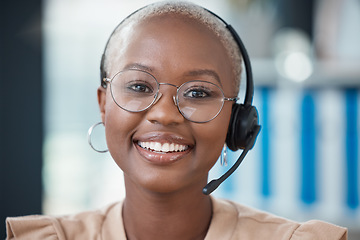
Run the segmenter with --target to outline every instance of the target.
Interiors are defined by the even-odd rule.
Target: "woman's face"
[[[100,87],[98,93],[102,119],[105,125],[107,143],[110,152],[117,165],[124,171],[126,182],[154,192],[165,193],[183,190],[190,187],[201,188],[206,184],[208,172],[215,163],[221,152],[226,137],[232,106],[231,102],[225,102],[223,109],[217,117],[208,123],[194,123],[187,120],[181,115],[173,101],[173,97],[176,93],[176,88],[168,85],[161,85],[160,90],[162,96],[154,106],[142,112],[134,113],[126,111],[118,107],[112,98],[109,87],[105,90]],[[224,48],[215,35],[203,26],[191,20],[173,17],[157,17],[135,25],[135,27],[123,34],[122,46],[119,50],[120,57],[116,57],[109,72],[110,78],[118,72],[127,68],[134,68],[144,70],[152,74],[159,83],[170,83],[178,86],[190,80],[209,80],[221,87],[227,97],[234,97],[232,88],[234,79],[229,58]],[[179,152],[169,151],[165,149],[172,145],[180,150]],[[155,151],[154,148],[163,148],[163,152]],[[214,77],[214,73],[219,76],[220,82]]]

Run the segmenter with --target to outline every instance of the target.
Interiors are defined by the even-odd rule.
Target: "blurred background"
[[[262,129],[255,146],[239,169],[215,191],[214,196],[227,198],[298,221],[303,221],[315,218],[341,225],[349,228],[350,239],[360,239],[359,173],[360,79],[360,0],[355,0],[193,0],[199,4],[210,9],[222,17],[236,29],[246,45],[252,62],[256,89],[254,103],[258,107]],[[0,0],[0,210],[0,221],[4,223],[5,217],[29,214],[68,214],[100,207],[124,197],[122,174],[109,155],[96,153],[87,145],[87,130],[93,124],[100,121],[96,92],[100,82],[99,73],[100,58],[108,37],[119,22],[134,10],[154,1],[134,0],[22,0],[16,1]],[[103,129],[96,129],[94,143],[104,146]],[[219,176],[227,169],[217,164],[211,172],[211,179]],[[235,161],[240,152],[230,152],[230,165]],[[5,224],[0,226],[0,238],[5,238]],[[242,90],[238,96],[243,99]]]

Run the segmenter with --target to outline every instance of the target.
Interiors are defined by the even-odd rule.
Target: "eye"
[[[150,84],[145,81],[135,80],[137,81],[132,81],[127,84],[127,89],[128,89],[137,93],[151,93],[153,92],[153,88],[152,88],[151,84]]]
[[[184,97],[189,98],[199,99],[208,98],[212,96],[211,91],[203,87],[192,87],[192,88],[185,91],[183,95]]]

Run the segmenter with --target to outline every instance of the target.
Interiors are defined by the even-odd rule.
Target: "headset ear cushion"
[[[251,138],[254,132],[255,127],[258,126],[258,113],[255,107],[250,105],[239,104],[235,103],[232,108],[232,112],[226,139],[226,143],[229,149],[233,151],[240,149],[244,149]]]

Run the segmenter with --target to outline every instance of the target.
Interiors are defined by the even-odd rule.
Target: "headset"
[[[245,157],[249,150],[253,148],[261,127],[259,124],[258,116],[258,112],[256,108],[252,103],[254,92],[254,85],[251,64],[247,51],[240,37],[232,26],[216,14],[206,8],[202,8],[214,16],[222,22],[231,34],[238,46],[244,63],[246,75],[246,91],[244,101],[242,104],[234,103],[232,107],[232,111],[227,134],[226,139],[226,144],[230,150],[235,151],[242,149],[242,153],[232,167],[220,177],[209,182],[202,190],[203,194],[208,195],[210,194],[224,181],[237,169]],[[106,76],[104,69],[105,52],[111,38],[111,36],[107,43],[103,54],[102,55],[100,69],[101,84],[103,84],[103,80]],[[118,27],[120,25],[128,18],[134,14],[147,6],[145,6],[132,13],[119,24],[111,35],[113,34]]]
[[[250,59],[246,49],[240,37],[232,26],[220,17],[209,10],[204,8],[204,9],[224,23],[226,27],[232,35],[240,50],[244,63],[246,75],[246,91],[244,101],[242,104],[236,103],[233,104],[232,111],[227,134],[226,139],[226,144],[230,150],[235,151],[242,149],[244,150],[231,168],[219,178],[211,181],[203,189],[203,194],[208,195],[211,193],[225,180],[237,169],[245,157],[249,150],[253,148],[257,137],[260,131],[261,126],[259,125],[258,114],[256,107],[252,105],[252,103],[254,92],[254,84]]]

